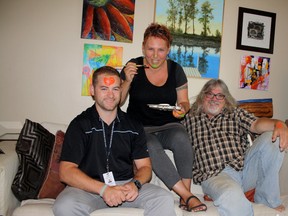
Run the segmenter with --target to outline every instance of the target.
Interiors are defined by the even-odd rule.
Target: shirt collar
[[[92,108],[93,111],[92,114],[95,119],[98,119],[98,121],[101,121],[101,117],[100,117],[98,112],[95,107],[95,103],[94,103],[91,108]],[[123,113],[119,107],[117,109],[117,114],[115,119],[117,120],[115,122],[117,123],[121,121],[119,120],[123,117]]]

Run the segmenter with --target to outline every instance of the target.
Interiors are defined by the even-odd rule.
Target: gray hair
[[[214,88],[219,87],[221,88],[222,92],[225,96],[224,101],[225,99],[225,107],[228,111],[232,111],[237,105],[237,102],[231,94],[227,86],[223,80],[219,79],[211,79],[204,85],[200,92],[197,96],[195,101],[191,106],[190,113],[193,114],[200,114],[203,110],[203,101],[207,92],[211,92]]]

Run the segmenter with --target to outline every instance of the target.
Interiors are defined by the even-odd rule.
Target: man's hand
[[[118,206],[122,204],[122,203],[126,201],[126,199],[124,191],[124,187],[122,186],[108,186],[104,192],[103,195],[103,199],[106,203],[107,205],[112,207],[113,206]]]
[[[272,136],[272,141],[274,142],[277,138],[277,137],[281,138],[279,140],[279,145],[280,151],[287,151],[288,147],[288,129],[285,123],[281,121],[277,121],[275,124],[274,130]]]
[[[123,184],[124,191],[123,191],[125,194],[126,200],[132,202],[130,201],[134,201],[137,197],[139,193],[138,194],[138,189],[134,183],[133,182],[130,182],[126,183],[124,186]]]

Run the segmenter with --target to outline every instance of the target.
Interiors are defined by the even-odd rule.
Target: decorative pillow
[[[44,180],[43,184],[38,195],[38,198],[51,198],[55,199],[61,191],[65,188],[65,184],[60,181],[59,176],[59,166],[61,151],[65,133],[60,130],[56,132],[56,133],[54,146],[50,160],[47,170],[46,176]]]
[[[52,150],[54,144],[55,136],[52,134],[40,124],[26,119],[25,123],[22,129],[16,144],[16,152],[18,156],[19,160],[19,166],[16,174],[12,183],[11,188],[16,198],[20,201],[27,199],[37,198],[37,196],[44,180]]]

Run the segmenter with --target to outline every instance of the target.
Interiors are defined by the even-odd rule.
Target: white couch
[[[18,159],[15,150],[16,141],[0,141],[0,148],[6,153],[0,155],[0,215],[3,216],[49,216],[53,216],[52,208],[54,200],[52,199],[25,200],[20,203],[14,196],[11,190],[11,185],[18,167]],[[127,208],[112,208],[110,209],[106,209],[94,211],[90,216],[100,216],[111,215],[120,216],[124,215],[143,216],[143,209]],[[283,195],[282,198],[287,211],[280,213],[263,205],[253,204],[254,208],[254,212],[256,216],[288,216],[288,195]],[[219,215],[216,208],[213,206],[213,202],[205,201],[205,203],[208,207],[207,212],[198,212],[197,216],[206,216]],[[50,131],[50,132],[55,134],[57,130],[61,130],[65,131],[66,126],[57,124],[43,123],[42,125]],[[178,216],[196,215],[196,213],[180,210],[178,206],[179,202],[179,197],[172,192],[175,198],[175,209]],[[201,187],[193,184],[192,186],[192,190],[203,202],[203,195]],[[155,184],[167,189],[163,182],[157,178],[153,172],[153,176],[151,183]],[[173,161],[172,153],[169,151],[165,151]],[[288,163],[287,159],[285,163]]]

